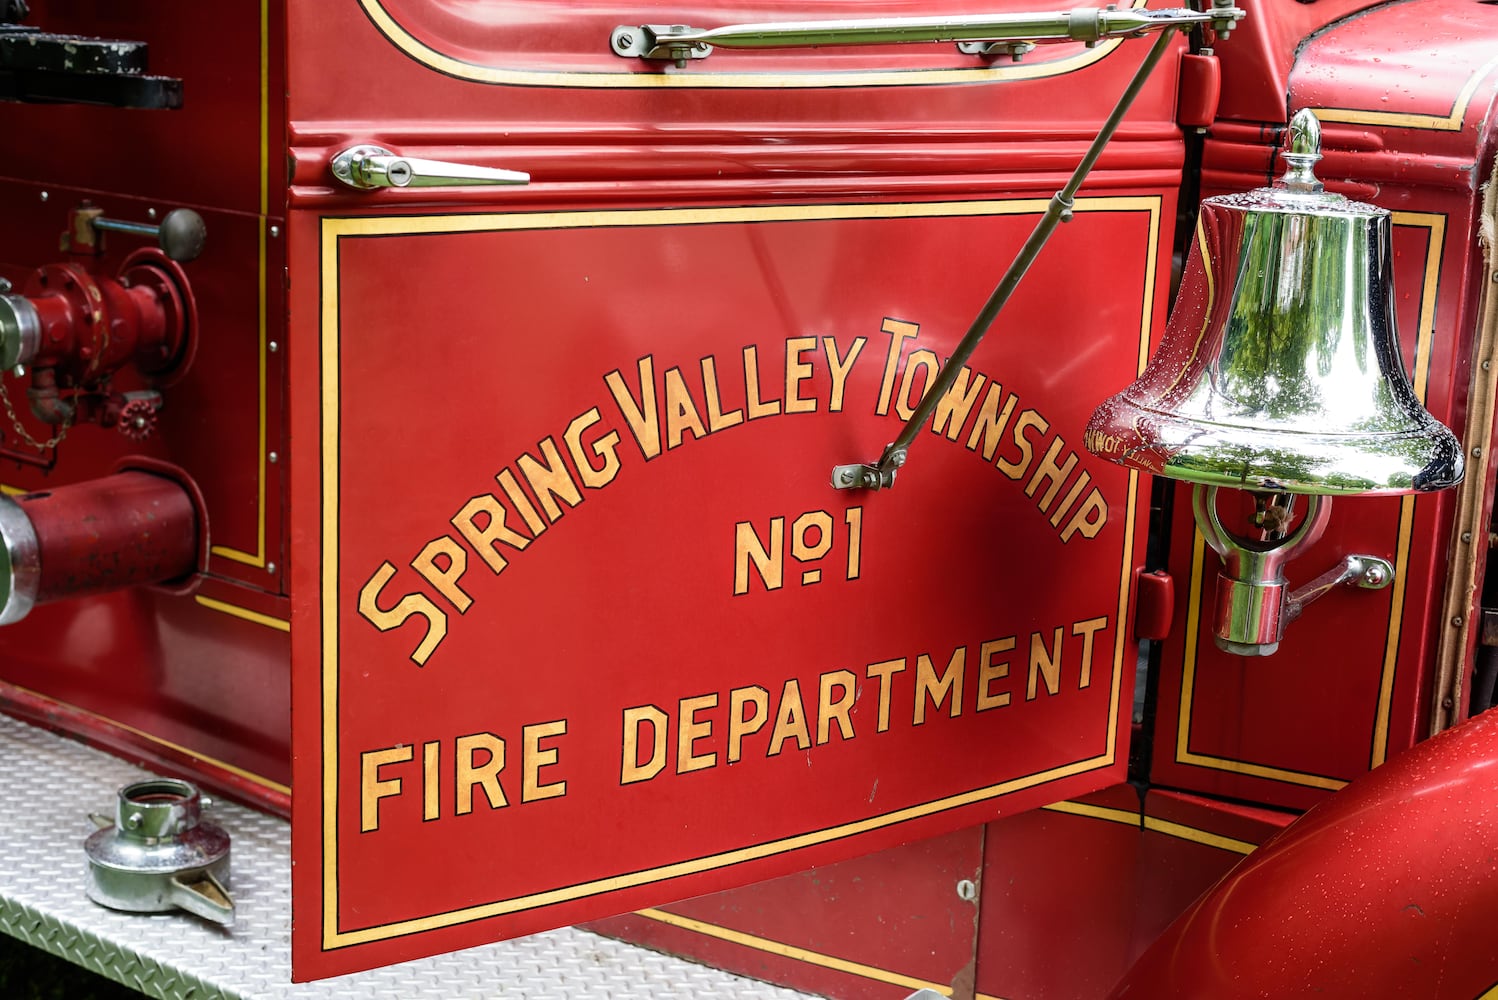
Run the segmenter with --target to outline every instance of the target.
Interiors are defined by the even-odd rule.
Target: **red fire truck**
[[[1489,931],[1498,915],[1498,722],[1484,716],[1498,685],[1498,612],[1488,612],[1498,300],[1492,259],[1498,12],[1490,0],[1249,0],[1045,10],[1019,0],[754,0],[575,4],[554,0],[233,0],[222,4],[0,3],[3,247],[0,296],[0,703],[10,799],[0,929],[162,996],[214,990],[248,969],[277,997],[335,975],[364,996],[395,987],[408,963],[572,925],[817,995],[1000,997],[1498,997]]]

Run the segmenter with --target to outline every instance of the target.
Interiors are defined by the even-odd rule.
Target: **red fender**
[[[1498,715],[1492,711],[1429,740],[1350,784],[1249,856],[1181,917],[1149,948],[1111,994],[1111,998],[1242,998],[1281,997],[1356,998],[1417,997],[1423,1000],[1474,1000],[1498,984]]]

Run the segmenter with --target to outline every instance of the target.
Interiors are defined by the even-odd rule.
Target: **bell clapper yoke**
[[[1214,639],[1222,650],[1244,656],[1268,656],[1276,651],[1286,625],[1298,618],[1308,604],[1341,585],[1352,584],[1363,589],[1385,589],[1394,579],[1393,565],[1374,555],[1349,555],[1311,582],[1290,592],[1283,571],[1284,566],[1320,539],[1328,523],[1333,498],[1314,494],[1300,524],[1290,531],[1295,494],[1253,492],[1256,509],[1254,520],[1264,538],[1256,540],[1242,538],[1223,525],[1217,510],[1218,487],[1196,484],[1192,495],[1194,519],[1207,544],[1216,552],[1224,564],[1218,575],[1214,621]]]
[[[1096,409],[1084,437],[1089,450],[1129,468],[1194,483],[1192,507],[1197,530],[1220,558],[1213,630],[1218,647],[1244,657],[1269,655],[1277,650],[1284,628],[1312,602],[1342,584],[1377,590],[1393,582],[1394,566],[1376,555],[1349,554],[1314,580],[1291,592],[1283,572],[1285,564],[1311,547],[1325,531],[1333,496],[1401,495],[1450,488],[1463,478],[1462,448],[1453,434],[1424,408],[1406,375],[1394,319],[1389,212],[1327,192],[1313,171],[1320,156],[1320,124],[1304,109],[1291,121],[1286,171],[1278,186],[1204,200],[1180,294],[1160,346],[1137,381]],[[1253,495],[1255,540],[1226,529],[1216,507],[1220,489],[1243,489]],[[1297,526],[1293,506],[1298,494],[1310,502]]]
[[[1161,32],[1064,187],[1052,197],[1047,209],[947,361],[894,442],[888,445],[877,462],[838,465],[832,470],[831,485],[839,489],[880,489],[892,487],[897,470],[904,464],[915,438],[987,332],[1058,225],[1071,219],[1075,195],[1140,91],[1171,44],[1173,32],[1204,24],[1224,38],[1246,13],[1227,0],[1212,0],[1211,10],[1205,14],[1187,10],[1146,12],[1152,16],[1148,23],[1125,37],[1136,37],[1151,29]]]

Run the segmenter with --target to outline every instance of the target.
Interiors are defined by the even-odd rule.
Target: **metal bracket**
[[[1321,539],[1329,519],[1332,497],[1308,494],[1309,506],[1299,524],[1289,531],[1294,494],[1255,494],[1261,502],[1255,519],[1265,537],[1260,540],[1241,537],[1225,527],[1215,510],[1219,488],[1197,484],[1192,491],[1193,518],[1204,540],[1224,562],[1218,577],[1212,631],[1216,646],[1234,655],[1263,657],[1275,654],[1286,626],[1300,617],[1308,605],[1338,586],[1351,585],[1374,591],[1388,587],[1395,577],[1394,567],[1384,558],[1363,554],[1346,554],[1336,565],[1304,585],[1289,591],[1283,566]]]
[[[1021,62],[1026,55],[1037,47],[1035,43],[1026,41],[962,41],[957,43],[958,50],[964,54],[990,59],[998,59],[1006,56],[1016,63]]]
[[[1395,574],[1393,565],[1380,557],[1361,554],[1351,554],[1344,557],[1340,563],[1288,595],[1284,612],[1284,621],[1288,623],[1298,618],[1306,606],[1338,586],[1352,585],[1361,589],[1378,590],[1387,588],[1393,581]]]
[[[687,40],[673,40],[673,36],[696,34],[698,29],[685,25],[644,24],[637,26],[619,26],[611,33],[610,44],[613,52],[620,57],[637,57],[642,59],[671,61],[679,68],[684,68],[688,60],[707,58],[713,50],[712,46],[704,42]]]
[[[874,464],[850,464],[833,467],[831,485],[838,489],[862,489],[877,490],[893,486],[897,470],[892,468],[885,470]]]
[[[905,464],[908,456],[908,446],[897,441],[887,445],[879,460],[874,463],[859,463],[834,466],[830,484],[837,489],[861,489],[878,490],[892,487],[898,470]]]

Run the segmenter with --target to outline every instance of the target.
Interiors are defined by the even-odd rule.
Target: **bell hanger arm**
[[[1171,30],[1161,32],[1064,187],[1051,198],[1044,214],[940,371],[894,442],[888,445],[877,462],[839,465],[832,470],[831,483],[837,489],[879,489],[892,487],[897,469],[904,465],[913,441],[997,317],[1059,224],[1070,220],[1077,191],[1098,160],[1127,111],[1173,41]],[[1231,0],[1213,0],[1213,13],[1233,23],[1242,18],[1244,12],[1231,5]],[[1191,24],[1170,26],[1186,30]]]

